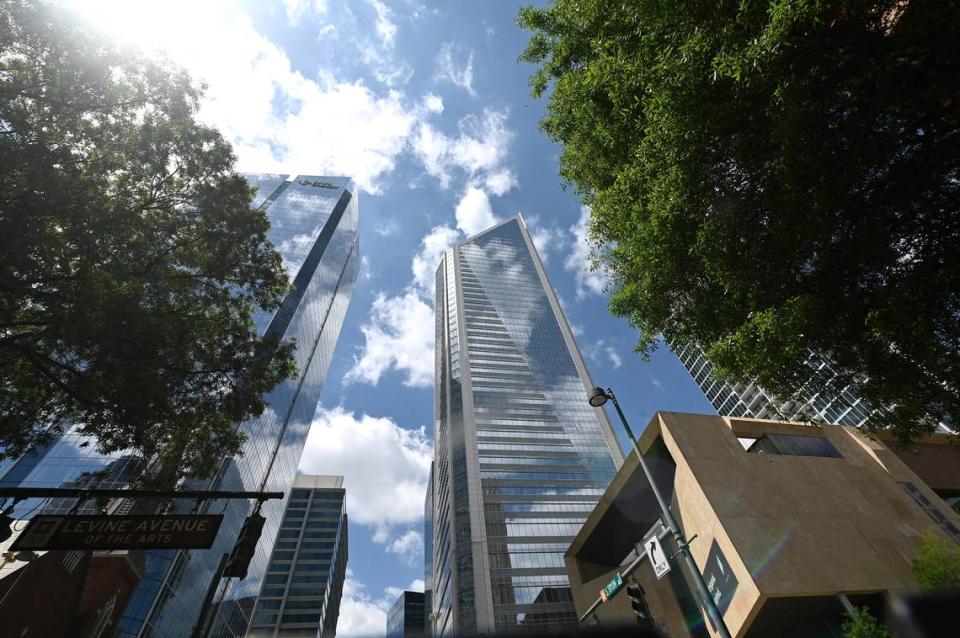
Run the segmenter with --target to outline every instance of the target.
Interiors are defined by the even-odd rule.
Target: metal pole
[[[612,390],[608,388],[606,392],[608,396],[613,402],[615,408],[637,455],[639,464],[643,471],[649,483],[658,503],[664,523],[671,533],[686,566],[693,579],[702,602],[706,607],[709,616],[718,633],[721,638],[731,638],[729,631],[713,599],[710,595],[703,577],[690,552],[685,538],[657,486],[625,416]]]

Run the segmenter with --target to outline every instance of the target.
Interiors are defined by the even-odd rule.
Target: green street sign
[[[603,602],[607,602],[612,596],[616,594],[623,585],[623,580],[621,575],[618,571],[607,585],[606,584],[600,591],[600,597]]]

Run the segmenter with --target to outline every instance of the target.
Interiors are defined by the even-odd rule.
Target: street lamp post
[[[691,554],[685,537],[676,522],[656,484],[627,420],[612,390],[595,387],[588,395],[588,403],[594,407],[602,407],[608,400],[612,400],[613,404],[637,455],[639,463],[658,503],[663,521],[672,535],[681,556],[696,586],[698,593],[717,632],[723,638],[730,638],[730,634],[712,596],[710,595],[702,575]]]

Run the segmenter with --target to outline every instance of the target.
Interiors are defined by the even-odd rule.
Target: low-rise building
[[[810,425],[777,421],[663,412],[656,414],[638,442],[656,482],[689,541],[690,550],[732,636],[785,638],[839,630],[846,603],[882,611],[884,594],[913,588],[912,560],[922,536],[929,533],[960,543],[960,518],[890,447],[852,427]],[[661,523],[658,505],[635,455],[631,453],[564,556],[576,607],[582,616],[597,599],[600,589],[639,556],[640,563],[626,579],[639,581],[655,624],[671,637],[717,635],[700,608],[693,583],[673,555],[678,550]],[[636,622],[629,598],[621,591],[583,620],[603,626]],[[643,542],[653,535],[659,536],[671,570],[658,579],[654,574]]]

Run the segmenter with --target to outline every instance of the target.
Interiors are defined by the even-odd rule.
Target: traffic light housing
[[[634,582],[627,586],[626,593],[631,602],[631,606],[637,619],[637,622],[648,626],[652,626],[652,618],[647,604],[645,598],[645,591],[638,583]]]
[[[246,518],[235,545],[224,569],[223,577],[236,577],[242,580],[247,574],[249,565],[253,557],[265,523],[266,518],[257,511]]]

